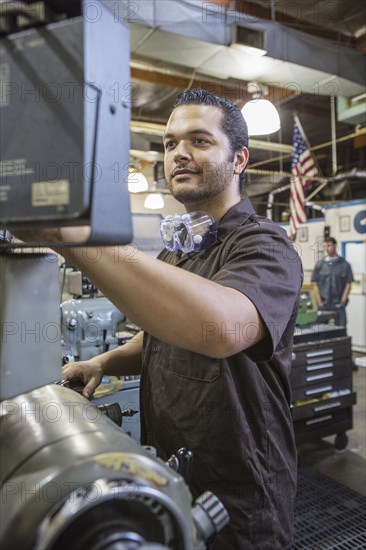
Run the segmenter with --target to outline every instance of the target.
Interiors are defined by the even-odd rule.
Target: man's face
[[[221,129],[222,112],[219,108],[202,105],[181,105],[174,110],[168,122],[163,140],[165,151],[165,178],[172,194],[176,199],[185,204],[209,199],[223,193],[232,184],[238,188],[238,175],[234,175],[235,156],[231,153],[229,140]]]
[[[332,256],[336,255],[337,251],[337,246],[334,244],[330,242],[324,242],[323,244],[323,248],[326,255],[328,256]]]

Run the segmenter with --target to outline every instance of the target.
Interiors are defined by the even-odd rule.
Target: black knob
[[[178,468],[178,472],[184,479],[189,486],[191,478],[192,469],[193,461],[193,453],[190,449],[182,448],[177,451],[176,455],[179,463]]]
[[[109,418],[121,428],[123,420],[122,415],[122,411],[120,406],[117,402],[115,403],[98,405],[97,408],[100,410]]]

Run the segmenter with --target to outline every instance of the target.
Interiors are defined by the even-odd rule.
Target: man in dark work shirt
[[[326,310],[335,312],[335,324],[339,326],[346,326],[347,322],[346,315],[346,306],[348,302],[348,297],[351,289],[351,285],[354,280],[351,265],[341,256],[337,255],[337,241],[332,237],[328,237],[324,239],[323,247],[325,252],[325,256],[317,262],[314,268],[312,276],[312,281],[314,286],[317,302],[320,310]]]
[[[182,446],[190,448],[194,455],[191,490],[194,497],[210,489],[222,500],[230,515],[230,523],[217,537],[213,545],[214,550],[285,550],[291,548],[293,501],[296,483],[296,454],[290,410],[289,374],[294,327],[302,278],[301,264],[284,231],[274,222],[256,215],[248,199],[241,199],[243,173],[248,162],[247,127],[239,109],[230,102],[200,89],[184,91],[178,98],[168,122],[164,138],[166,179],[173,196],[184,205],[188,213],[199,212],[203,220],[206,213],[213,219],[206,232],[197,236],[195,250],[164,250],[157,260],[139,251],[134,253],[134,262],[128,261],[132,246],[118,251],[120,261],[116,262],[112,247],[102,248],[102,259],[96,264],[77,248],[72,250],[73,261],[113,303],[143,330],[135,339],[122,347],[84,362],[69,364],[63,368],[64,379],[70,379],[81,376],[85,384],[84,395],[89,397],[104,375],[141,375],[141,423],[142,443],[155,446],[160,457],[165,459]],[[69,229],[61,229],[63,240],[70,240]]]

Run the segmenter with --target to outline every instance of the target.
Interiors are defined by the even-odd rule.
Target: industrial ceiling
[[[250,141],[251,153],[247,179],[247,193],[264,209],[268,192],[284,185],[289,177],[294,114],[298,115],[318,163],[322,176],[331,179],[314,200],[325,202],[364,197],[365,171],[366,120],[365,83],[366,78],[365,49],[365,5],[361,2],[319,2],[311,1],[296,3],[287,1],[265,2],[197,2],[191,1],[169,2],[158,0],[154,2],[137,3],[135,16],[131,24],[132,78],[134,82],[137,102],[133,107],[134,130],[132,142],[134,149],[161,150],[158,126],[147,125],[143,134],[144,122],[163,124],[167,120],[173,101],[179,91],[187,87],[204,86],[235,101],[241,107],[251,97],[247,91],[247,83],[255,80],[263,90],[268,89],[268,98],[274,102],[279,110],[282,127],[278,133]],[[244,42],[257,41],[257,33],[267,53],[262,57],[253,56]],[[332,133],[331,120],[332,100],[335,108],[333,138],[337,142],[332,152]],[[288,201],[285,191],[280,200]]]
[[[308,0],[294,2],[290,0],[254,0],[250,2],[239,0],[106,0],[118,19],[128,22],[131,32],[131,82],[128,86],[132,101],[131,147],[134,157],[147,163],[162,159],[161,133],[177,94],[184,88],[203,86],[234,101],[241,107],[250,99],[247,89],[248,82],[256,82],[264,94],[276,104],[281,118],[281,130],[269,136],[261,136],[250,141],[250,161],[247,180],[247,193],[261,209],[269,192],[284,185],[289,177],[294,114],[298,115],[323,176],[328,182],[314,199],[320,203],[365,197],[366,103],[366,4],[358,0]],[[80,13],[80,1],[46,0],[54,11],[72,16]],[[261,47],[266,53],[261,57],[253,56],[249,46]],[[280,196],[285,205],[288,200],[286,193]],[[332,130],[332,108],[334,125]]]

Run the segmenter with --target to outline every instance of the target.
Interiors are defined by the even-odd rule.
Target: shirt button
[[[153,353],[157,353],[158,352],[158,348],[155,344],[153,347]]]

